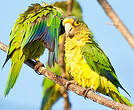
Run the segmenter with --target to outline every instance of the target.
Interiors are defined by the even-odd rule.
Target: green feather
[[[47,21],[47,26],[49,27],[51,25],[53,18],[53,17],[52,13],[50,13],[48,18]]]
[[[101,75],[104,76],[112,82],[116,87],[120,87],[121,88],[130,96],[128,92],[124,89],[117,78],[116,73],[115,75],[115,71],[110,62],[108,58],[103,51],[98,45],[98,44],[94,42],[92,43],[86,43],[81,49],[83,55],[88,65],[95,71]]]
[[[19,74],[21,67],[24,61],[31,59],[35,60],[40,57],[43,53],[45,49],[44,43],[46,43],[47,46],[45,47],[48,47],[48,40],[44,41],[45,38],[48,33],[47,29],[49,28],[47,27],[51,27],[52,30],[48,30],[51,31],[52,36],[48,36],[47,40],[48,39],[50,39],[54,41],[55,43],[55,40],[58,40],[57,38],[55,39],[55,34],[57,34],[55,30],[59,30],[60,26],[61,25],[58,25],[59,27],[54,26],[61,23],[60,17],[62,16],[57,16],[57,14],[62,15],[60,11],[55,7],[46,4],[46,6],[44,7],[39,4],[32,4],[24,13],[20,14],[19,18],[16,21],[11,32],[9,40],[10,40],[7,57],[5,62],[3,66],[4,66],[7,61],[11,58],[11,61],[12,63],[8,79],[5,91],[5,95],[7,95],[12,87],[13,87]],[[58,22],[54,22],[55,18],[56,15],[59,19]],[[50,43],[49,45],[52,45],[54,49],[55,47],[55,45]],[[55,60],[51,62],[52,64],[53,62],[54,64]],[[59,37],[59,32],[58,35]],[[56,56],[51,56],[54,57]]]
[[[25,55],[24,57],[22,50],[16,50],[13,55],[11,59],[13,61],[11,67],[8,79],[5,90],[4,95],[5,93],[5,97],[9,92],[12,87],[13,88],[14,85],[18,76],[22,65],[25,59]]]
[[[55,83],[51,80],[47,78],[44,78],[43,85],[43,95],[41,107],[41,110],[51,110],[51,108],[56,101],[62,96],[60,92],[60,86]],[[61,74],[60,66],[57,64],[55,64],[55,67],[51,67],[51,69],[47,64],[47,69],[55,73],[60,76]],[[56,87],[59,86],[58,88]]]
[[[109,94],[109,96],[113,98],[114,100],[123,104],[126,104],[130,106],[134,106],[133,105],[128,99],[118,92],[119,91],[113,92],[111,91]]]
[[[74,79],[80,86],[85,87],[93,88],[94,90],[103,94],[109,96],[114,100],[120,102],[120,103],[132,106],[131,102],[118,91],[118,87],[120,87],[122,89],[130,96],[128,92],[123,88],[118,79],[115,73],[115,71],[106,55],[103,51],[95,41],[93,35],[88,27],[84,22],[80,20],[76,17],[71,16],[63,20],[63,22],[67,20],[67,24],[68,23],[70,23],[70,26],[65,24],[65,30],[71,29],[71,31],[69,30],[68,33],[69,37],[68,35],[66,39],[65,49],[66,67],[66,71],[71,74]],[[79,22],[78,23],[76,26],[75,22]],[[68,22],[69,20],[72,22]]]

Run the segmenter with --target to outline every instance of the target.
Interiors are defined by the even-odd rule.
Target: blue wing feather
[[[57,9],[52,6],[47,6],[43,8],[38,12],[38,11],[33,15],[25,21],[24,25],[25,27],[25,33],[24,38],[22,42],[21,48],[22,48],[29,43],[34,42],[32,41],[38,40],[42,41],[45,45],[43,45],[47,47],[50,52],[49,63],[49,65],[53,65],[56,60],[57,63],[58,57],[58,40],[59,34],[60,30],[59,32],[60,27],[62,14]],[[30,18],[31,20],[29,23]]]

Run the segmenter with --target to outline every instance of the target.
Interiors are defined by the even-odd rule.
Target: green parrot
[[[65,26],[66,37],[65,50],[65,55],[66,71],[70,73],[74,80],[81,86],[85,88],[89,88],[108,96],[109,96],[114,100],[123,104],[125,104],[131,106],[132,106],[131,102],[119,92],[118,87],[119,87],[122,89],[130,96],[128,92],[123,88],[118,79],[114,69],[111,64],[110,61],[106,55],[100,47],[95,41],[92,33],[86,24],[81,20],[75,17],[71,16],[72,17],[68,17],[63,20],[63,26]]]
[[[63,14],[62,10],[58,8],[53,6],[54,5],[49,5],[45,3],[44,2],[42,6],[39,4],[32,4],[24,13],[20,14],[18,19],[16,21],[10,34],[10,39],[9,37],[10,42],[8,48],[7,57],[5,62],[3,66],[4,68],[4,66],[9,59],[11,58],[11,62],[12,62],[10,71],[9,75],[4,94],[6,95],[4,96],[8,95],[9,92],[11,88],[13,88],[14,85],[18,76],[23,63],[27,60],[30,59],[34,59],[32,60],[38,61],[38,59],[43,53],[46,47],[49,51],[48,64],[50,67],[55,64],[56,61],[57,63],[58,51],[58,43],[59,35],[63,33],[64,30],[61,22],[62,20]]]

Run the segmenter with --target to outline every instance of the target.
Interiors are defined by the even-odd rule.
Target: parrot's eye
[[[81,23],[79,21],[75,21],[74,24],[74,26],[77,26]]]

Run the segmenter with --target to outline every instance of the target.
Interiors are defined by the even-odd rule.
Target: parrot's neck
[[[75,47],[80,47],[84,46],[86,42],[88,42],[89,39],[88,34],[84,34],[79,32],[80,33],[75,34],[72,38],[68,37],[66,39],[66,44],[65,45],[69,48],[67,49],[77,48]]]
[[[80,60],[82,57],[81,49],[86,43],[90,43],[94,42],[91,36],[90,38],[90,34],[91,35],[89,31],[84,32],[84,30],[82,31],[77,31],[77,34],[76,32],[72,38],[68,37],[66,37],[65,50],[65,54],[66,60],[70,60],[70,62],[72,58],[73,59],[76,61]]]
[[[73,60],[78,61],[82,58],[81,48],[86,44],[84,43],[88,42],[88,36],[83,34],[83,35],[79,33],[78,35],[77,33],[77,37],[75,33],[75,36],[72,38],[68,37],[66,38],[65,49],[65,55],[66,61],[71,61],[71,59],[75,59]]]
[[[68,37],[66,38],[65,49],[65,57],[66,67],[69,67],[70,68],[69,64],[70,65],[76,65],[76,63],[78,63],[78,60],[79,62],[82,57],[81,52],[81,48],[83,44],[84,46],[84,42],[78,41],[75,39],[72,40],[72,39]],[[75,64],[74,62],[75,60]],[[66,70],[68,70],[67,68]]]

